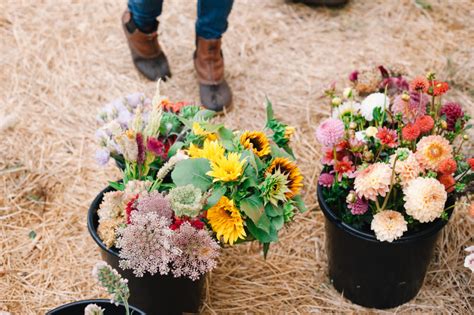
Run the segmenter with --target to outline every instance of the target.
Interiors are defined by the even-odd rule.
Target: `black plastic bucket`
[[[84,315],[84,310],[88,304],[95,304],[104,309],[104,315],[125,315],[125,307],[121,305],[117,306],[115,304],[111,304],[110,300],[102,299],[92,299],[90,300],[85,300],[74,302],[68,304],[62,305],[54,309],[47,312],[46,315]],[[147,314],[135,307],[131,306],[129,308],[131,315],[145,315]]]
[[[205,275],[195,281],[184,277],[176,278],[172,275],[163,276],[158,274],[152,276],[146,273],[143,277],[135,277],[131,269],[124,270],[119,267],[119,254],[116,248],[107,249],[100,239],[97,234],[98,218],[97,211],[101,202],[105,192],[113,190],[113,187],[108,187],[99,193],[90,206],[88,214],[88,228],[92,237],[99,246],[102,258],[105,261],[120,273],[124,278],[128,279],[128,283],[131,296],[129,302],[141,309],[150,315],[158,314],[171,315],[186,313],[199,313],[205,280]]]
[[[440,233],[447,221],[440,219],[426,225],[423,230],[405,235],[391,243],[378,241],[373,234],[358,230],[341,221],[329,207],[323,199],[321,188],[318,184],[317,193],[319,205],[325,216],[326,246],[330,279],[336,289],[352,302],[363,306],[384,309],[398,306],[410,300],[416,296],[422,285]],[[448,206],[454,204],[454,198],[450,197],[447,202]]]

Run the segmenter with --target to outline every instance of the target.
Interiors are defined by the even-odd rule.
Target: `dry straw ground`
[[[351,304],[331,287],[326,274],[323,219],[314,197],[320,150],[313,137],[315,126],[328,112],[326,104],[321,98],[321,91],[330,81],[345,77],[351,70],[373,64],[400,64],[409,68],[409,75],[420,74],[432,69],[448,79],[454,90],[450,95],[472,111],[474,90],[473,59],[474,29],[474,4],[471,0],[461,1],[424,0],[432,5],[431,10],[417,6],[415,0],[355,0],[343,10],[316,9],[279,0],[237,0],[230,18],[230,27],[224,38],[226,73],[235,95],[234,110],[221,118],[234,127],[249,128],[262,126],[264,116],[262,104],[265,93],[274,101],[276,112],[298,130],[294,143],[301,167],[306,177],[305,199],[311,211],[300,217],[271,250],[269,259],[265,262],[257,245],[237,246],[223,253],[219,266],[210,278],[203,312],[211,314],[234,313],[341,313],[376,312]],[[102,104],[128,92],[143,91],[151,95],[154,85],[138,75],[132,64],[118,20],[126,4],[122,1],[2,0],[0,4],[0,130],[0,309],[15,314],[40,314],[54,306],[78,299],[105,296],[95,287],[90,274],[91,267],[99,258],[99,251],[86,230],[86,214],[89,203],[106,182],[119,176],[113,165],[101,170],[93,161],[95,114]],[[453,218],[445,230],[421,291],[416,299],[390,312],[409,313],[474,313],[473,276],[463,265],[463,248],[472,243],[473,224],[467,219],[466,200],[461,200]],[[163,85],[163,92],[176,100],[197,100],[198,96],[191,56],[194,40],[195,1],[166,1],[160,27],[160,39],[169,58],[174,77]],[[28,237],[31,230],[37,233],[34,241]]]

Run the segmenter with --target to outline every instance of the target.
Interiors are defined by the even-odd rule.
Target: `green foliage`
[[[109,182],[109,186],[110,186],[116,190],[119,191],[124,191],[125,189],[125,184],[122,182]]]
[[[263,200],[257,196],[253,195],[240,201],[240,210],[246,215],[257,225],[261,218],[264,213],[264,209]]]
[[[182,127],[182,123],[179,118],[179,117],[174,114],[170,112],[163,112],[160,125],[159,131],[160,135],[165,136],[167,136],[173,134],[179,133]]]
[[[204,192],[208,190],[212,185],[212,181],[210,177],[205,174],[211,170],[210,165],[208,160],[204,159],[188,159],[179,162],[174,169],[171,174],[172,179],[176,186],[183,186],[191,184],[200,189]]]

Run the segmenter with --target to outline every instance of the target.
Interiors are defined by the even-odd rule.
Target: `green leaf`
[[[215,116],[216,112],[215,111],[204,109],[206,110],[200,110],[194,117],[195,120],[204,121],[205,121],[209,120]]]
[[[282,216],[277,216],[279,217],[275,217],[271,218],[271,224],[275,227],[277,231],[281,229],[284,225],[284,217]]]
[[[262,214],[259,220],[258,219],[257,227],[263,230],[268,233],[270,233],[270,228],[271,224],[270,220],[267,216],[266,214]]]
[[[177,152],[179,150],[184,146],[184,143],[180,141],[177,141],[171,146],[168,152],[168,157],[170,157],[174,156]]]
[[[255,238],[256,239],[262,243],[266,243],[275,242],[278,240],[278,235],[277,231],[273,225],[270,225],[270,232],[268,233],[263,230],[258,228],[252,221],[253,220],[246,220],[247,227],[249,231]]]
[[[268,216],[273,217],[275,217],[283,215],[284,211],[283,207],[279,207],[274,205],[270,203],[269,203],[265,205],[265,212]]]
[[[109,182],[109,186],[110,186],[116,190],[118,191],[122,191],[125,190],[125,184],[120,182]]]
[[[267,120],[267,125],[274,117],[274,113],[273,109],[272,104],[268,98],[269,97],[265,97],[266,110]]]
[[[263,202],[258,196],[254,195],[253,195],[249,197],[242,200],[241,199],[240,206],[240,210],[243,212],[256,224],[258,223],[261,217],[264,212]]]
[[[280,157],[287,158],[291,160],[294,160],[292,156],[289,154],[283,149],[279,147],[275,144],[271,143],[270,148],[271,146],[271,153],[273,157]]]
[[[235,149],[233,141],[234,137],[234,135],[232,131],[226,128],[222,127],[218,130],[219,139],[220,137],[221,142],[225,149],[232,151]]]
[[[200,159],[189,159],[181,161],[177,164],[171,174],[172,179],[176,186],[184,186],[190,184],[200,189],[204,192],[207,191],[212,184],[212,178],[205,174],[211,170],[210,165],[208,160],[199,158]]]
[[[205,208],[208,209],[216,204],[226,192],[227,190],[225,186],[223,186],[213,189],[213,190],[210,197],[207,200],[207,202]]]
[[[302,214],[303,213],[307,211],[307,207],[306,207],[302,198],[301,195],[297,195],[292,199],[295,203],[295,205],[299,210]]]
[[[35,239],[37,235],[35,231],[33,230],[31,230],[28,235],[29,238],[33,240],[34,239]]]

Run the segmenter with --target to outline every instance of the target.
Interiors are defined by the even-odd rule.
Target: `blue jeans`
[[[197,36],[207,39],[219,39],[227,29],[228,23],[227,19],[232,8],[233,0],[198,0],[197,16],[198,15],[195,27]],[[133,21],[139,29],[146,32],[147,31],[155,29],[157,25],[157,17],[162,13],[163,0],[128,0],[128,8],[132,15]]]

